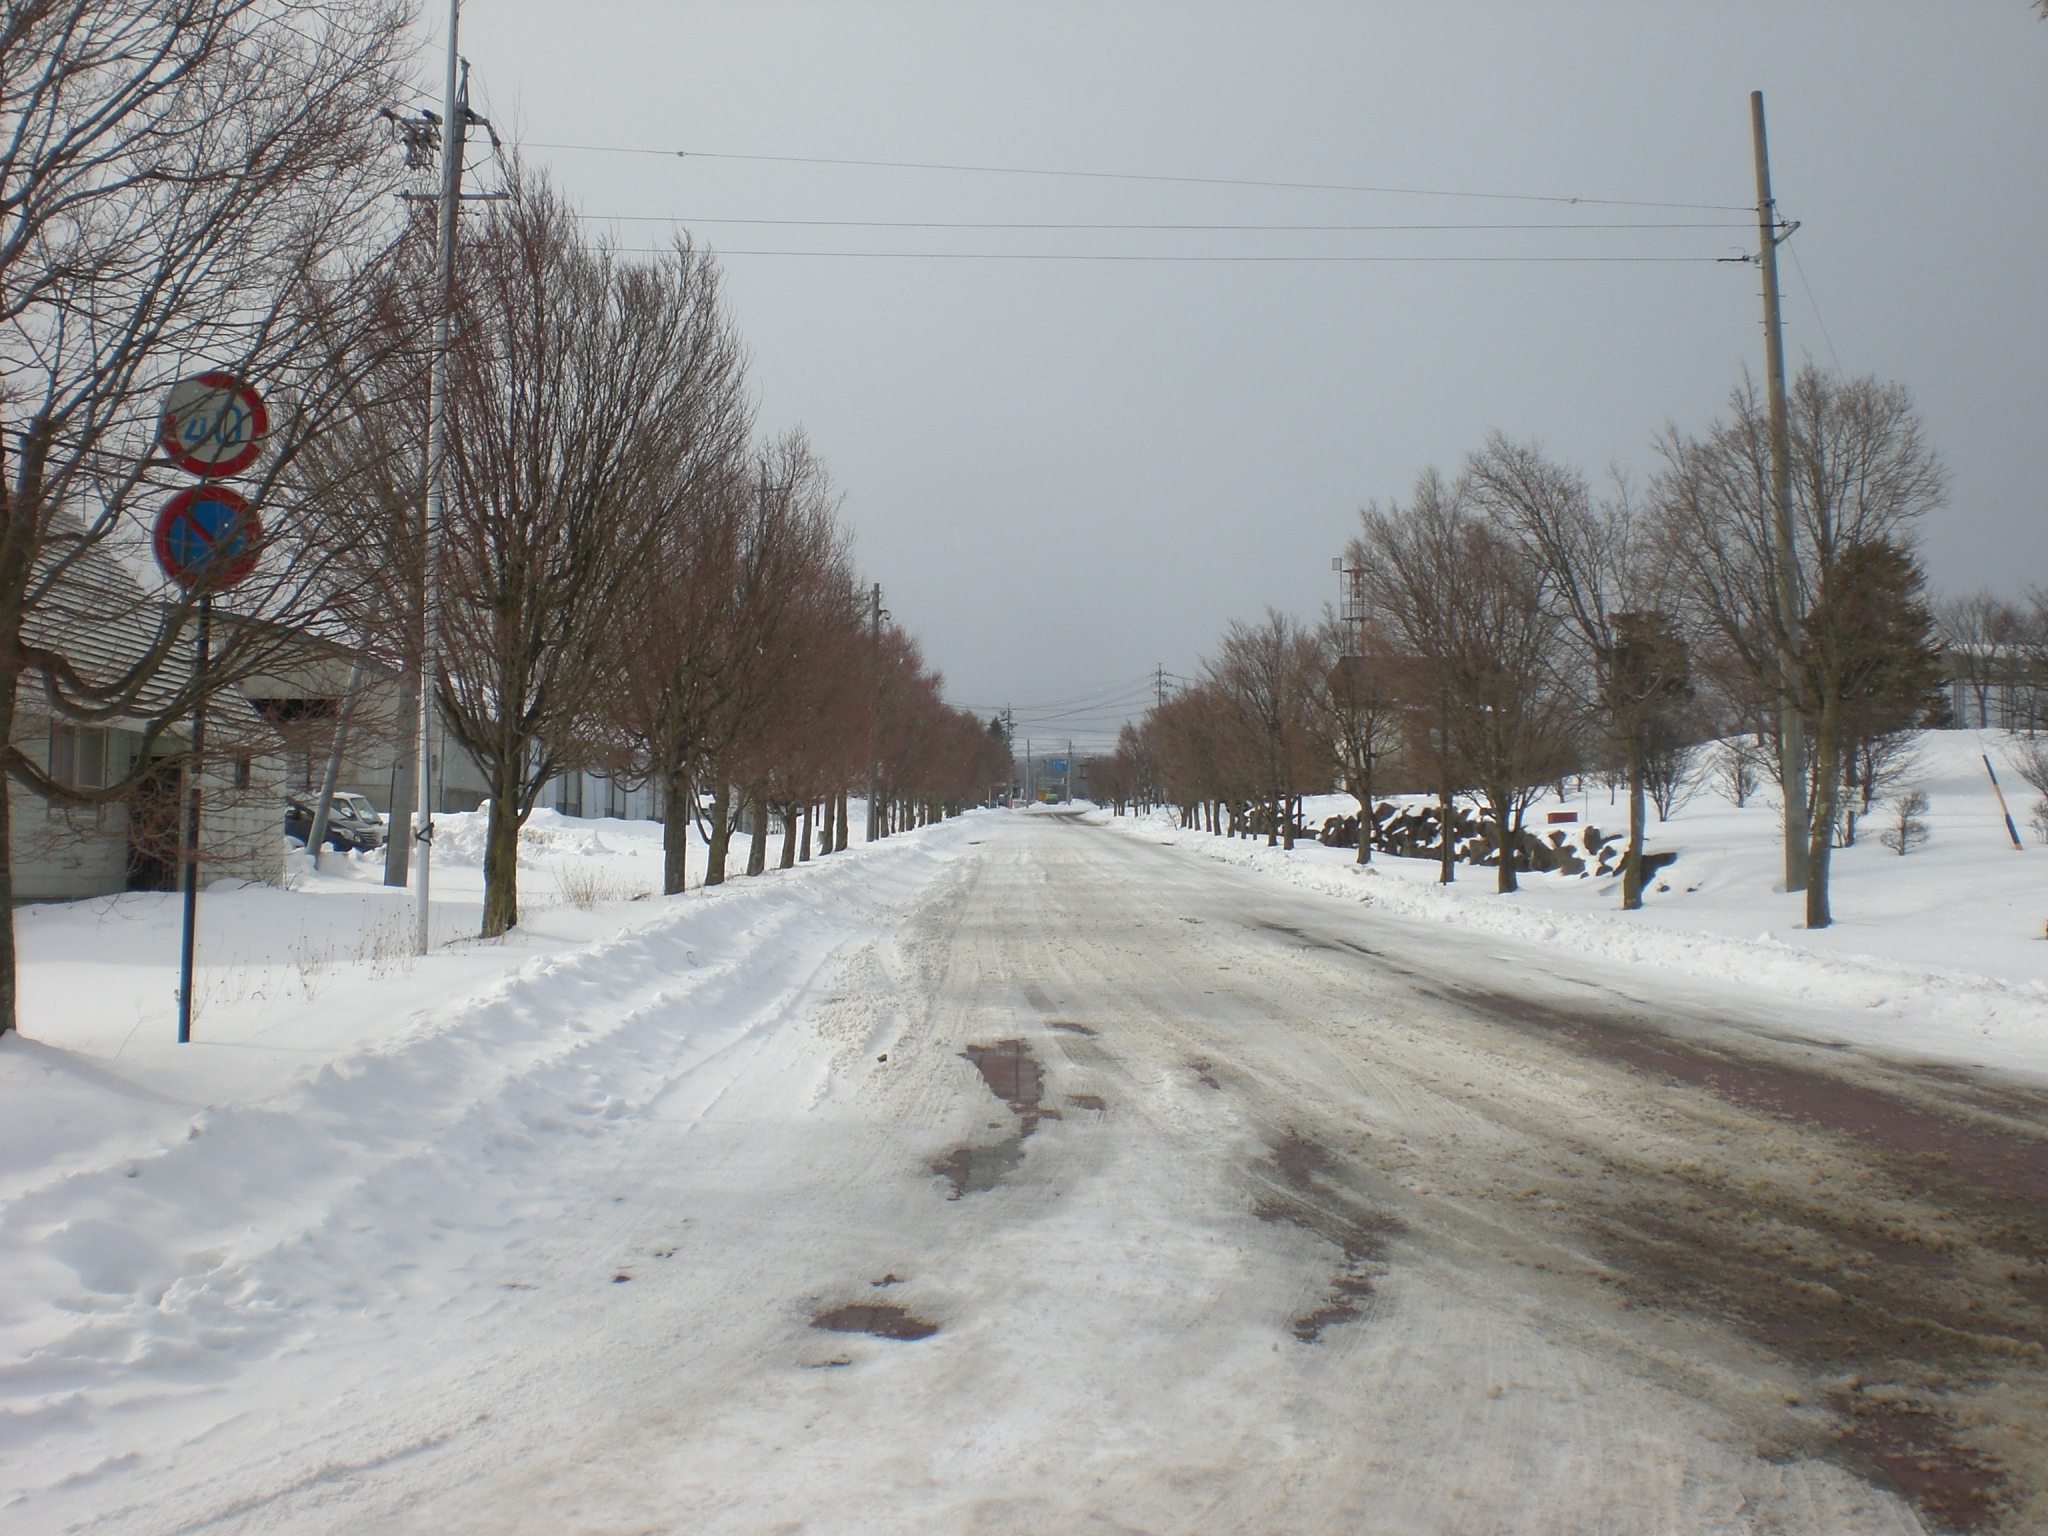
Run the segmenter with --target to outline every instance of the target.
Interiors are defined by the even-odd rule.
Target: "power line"
[[[1718,264],[1718,258],[1677,256],[1382,255],[1256,254],[1192,254],[798,250],[712,248],[718,257],[778,257],[839,259],[1247,264]],[[620,254],[670,255],[669,248],[615,247]]]
[[[699,217],[659,214],[577,215],[580,220],[596,223],[658,223],[760,227],[1021,231],[1357,233],[1366,232],[1634,231],[1748,228],[1742,221],[1597,222],[1593,221],[1328,224],[945,221]]]
[[[1810,287],[1796,246],[1789,237],[1783,242],[1792,254],[1796,271],[1836,370],[1841,372],[1841,364]]]
[[[1510,193],[1392,186],[1294,182],[1258,179],[1003,166],[678,150],[649,147],[532,142],[527,147],[564,151],[770,163],[1153,183],[1522,202],[1575,206],[1628,207],[1739,213],[1750,211],[1744,206],[1684,202]]]

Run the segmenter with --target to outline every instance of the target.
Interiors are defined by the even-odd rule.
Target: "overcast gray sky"
[[[1704,427],[1762,349],[1756,269],[1712,261],[1754,246],[1754,195],[1747,93],[1766,92],[1775,187],[1783,214],[1803,222],[1784,270],[1788,352],[1909,385],[1952,472],[1951,505],[1924,529],[1929,567],[1943,590],[2048,584],[2048,330],[2042,264],[2048,248],[2048,28],[2025,0],[1941,4],[997,5],[553,4],[468,0],[461,39],[487,110],[528,144],[962,164],[1694,205],[1663,207],[846,167],[529,148],[573,198],[630,244],[656,244],[671,219],[722,253],[767,430],[801,422],[843,487],[862,565],[962,704],[1015,705],[1040,739],[1114,723],[1156,663],[1189,674],[1226,620],[1273,605],[1311,615],[1335,592],[1330,567],[1367,499],[1403,496],[1419,468],[1454,465],[1495,426],[1602,472],[1611,461],[1646,474],[1660,426]],[[857,228],[712,220],[1205,225],[1634,224],[1699,228],[1313,231]],[[1183,262],[965,259],[965,255],[1690,257],[1658,262]],[[952,252],[945,260],[743,254],[768,251]],[[1062,721],[1044,704],[1090,694],[1102,702]]]

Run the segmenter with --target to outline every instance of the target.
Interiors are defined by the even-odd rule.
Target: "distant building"
[[[1950,645],[1943,652],[1952,722],[1958,728],[1993,728],[2030,732],[2048,729],[2048,658],[2038,646],[1994,645],[1971,647]]]

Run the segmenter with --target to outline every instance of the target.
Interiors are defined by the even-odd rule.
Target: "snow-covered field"
[[[1815,932],[1804,928],[1803,896],[1782,891],[1780,814],[1770,798],[1753,798],[1740,810],[1707,782],[1662,825],[1652,811],[1647,848],[1679,852],[1637,914],[1620,912],[1618,879],[1524,874],[1517,894],[1496,894],[1493,870],[1461,866],[1454,886],[1439,886],[1435,862],[1376,855],[1370,867],[1357,867],[1354,851],[1300,843],[1292,852],[1181,829],[1173,811],[1111,819],[1121,829],[1258,869],[1315,890],[1362,900],[1391,915],[1474,928],[1664,974],[1730,985],[1767,1003],[1808,1005],[1830,1033],[1885,1049],[2048,1077],[2048,850],[2026,824],[2032,793],[2004,761],[2009,737],[1997,731],[1943,731],[1921,736],[1911,785],[1929,794],[1928,843],[1903,857],[1880,845],[1885,805],[1863,822],[1856,847],[1833,852],[1833,927]],[[1585,798],[1541,800],[1528,815],[1538,829],[1552,810],[1578,811],[1574,839],[1588,825],[1625,834],[1627,809],[1598,788]],[[1990,754],[2026,846],[2014,851],[1981,759]],[[1309,826],[1356,811],[1356,801],[1341,795],[1310,799],[1304,817]]]

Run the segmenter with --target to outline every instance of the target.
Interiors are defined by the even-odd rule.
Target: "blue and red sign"
[[[235,492],[217,485],[201,485],[176,494],[166,505],[156,521],[153,543],[157,562],[167,576],[188,589],[225,590],[245,579],[255,569],[262,539],[261,523],[247,501]]]

